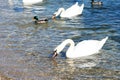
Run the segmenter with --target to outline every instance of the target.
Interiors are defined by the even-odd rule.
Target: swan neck
[[[63,50],[66,45],[69,45],[69,47],[66,53],[73,51],[74,47],[74,43],[73,40],[69,39],[68,39],[64,41],[60,44],[60,45],[55,48],[55,51],[56,49],[59,54],[62,50]]]
[[[69,54],[73,53],[74,47],[75,45],[73,41],[74,40],[68,39],[66,40],[61,44],[63,48],[62,49],[67,45],[69,46],[68,50],[66,51],[66,55],[71,55]]]
[[[69,47],[66,53],[67,57],[69,55],[72,55],[73,51],[74,51],[75,43],[74,44],[73,40],[70,40],[68,44],[69,44]]]
[[[65,9],[63,8],[59,8],[58,13],[59,14],[56,14],[56,16],[61,15],[64,11],[65,13]]]

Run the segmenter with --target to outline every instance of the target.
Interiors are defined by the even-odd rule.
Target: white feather
[[[84,5],[83,3],[80,7],[78,4],[78,2],[77,2],[69,8],[65,10],[64,8],[59,8],[57,12],[53,13],[57,16],[60,15],[60,17],[70,18],[76,16],[81,15],[83,11]]]
[[[59,53],[63,50],[66,45],[70,45],[70,46],[66,52],[66,57],[71,58],[76,58],[86,56],[88,56],[99,52],[100,49],[101,51],[101,49],[105,43],[108,38],[109,37],[107,37],[103,39],[99,41],[100,40],[85,40],[80,42],[75,46],[74,42],[72,41],[74,40],[68,39],[67,39],[64,41],[53,50],[56,50],[58,54]]]

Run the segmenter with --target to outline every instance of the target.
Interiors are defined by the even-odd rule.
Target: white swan
[[[65,10],[64,8],[59,8],[57,12],[55,12],[52,18],[56,18],[55,17],[60,15],[60,17],[70,18],[76,16],[80,15],[81,14],[82,14],[84,6],[84,5],[83,3],[80,7],[78,4],[78,2],[77,2],[69,8]]]
[[[99,41],[100,40],[85,40],[81,42],[80,42],[75,46],[73,45],[75,45],[73,41],[74,40],[68,39],[67,39],[64,41],[54,49],[54,52],[52,58],[55,58],[57,55],[58,54],[63,50],[66,45],[69,45],[70,46],[66,52],[66,57],[69,58],[75,58],[87,56],[94,54],[99,52],[99,51],[103,46],[108,38],[109,37],[107,37],[103,39]]]
[[[19,2],[23,1],[22,2],[24,6],[36,4],[42,2],[44,0],[19,0],[17,1]],[[14,3],[15,5],[14,0],[8,0],[8,1],[10,5],[14,5]]]
[[[23,0],[23,4],[26,5],[30,5],[39,3],[43,1],[44,0]]]

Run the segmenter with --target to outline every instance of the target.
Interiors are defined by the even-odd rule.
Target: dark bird
[[[47,18],[41,19],[39,21],[38,16],[34,16],[33,18],[36,24],[41,24],[49,22],[48,21],[48,19]]]
[[[100,1],[96,1],[92,0],[91,4],[94,5],[101,5],[104,4]]]

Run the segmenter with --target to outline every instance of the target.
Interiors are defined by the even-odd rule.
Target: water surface
[[[120,1],[118,0],[100,0],[104,2],[103,6],[96,6],[92,7],[89,0],[84,1],[85,5],[85,7],[82,15],[74,18],[75,19],[60,19],[58,17],[56,21],[51,20],[46,24],[35,25],[33,21],[32,20],[33,16],[37,15],[41,18],[45,17],[50,18],[53,14],[59,7],[63,7],[67,8],[73,4],[75,3],[75,1],[63,0],[47,0],[42,3],[36,5],[28,6],[24,6],[22,5],[22,1],[16,0],[17,1],[13,1],[12,5],[9,1],[6,0],[1,0],[0,3],[0,59],[0,73],[8,77],[8,80],[10,78],[14,80],[59,80],[85,80],[83,79],[100,80],[102,79],[107,80],[116,80],[120,79],[120,39],[120,13],[120,5]],[[77,42],[87,39],[95,39],[100,40],[106,36],[110,36],[100,53],[86,57],[81,58],[77,59],[66,59],[65,56],[60,55],[54,60],[50,60],[52,59],[48,58],[51,53],[53,52],[54,48],[64,40],[68,38],[73,39],[77,45]],[[82,2],[78,0],[80,5]],[[66,48],[65,50],[62,52],[65,52]]]

